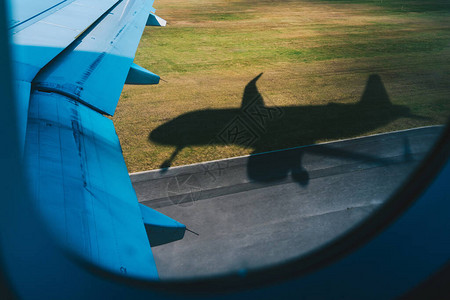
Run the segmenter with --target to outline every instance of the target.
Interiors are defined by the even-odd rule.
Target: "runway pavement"
[[[251,268],[258,268],[298,257],[338,237],[382,205],[403,182],[426,154],[442,130],[443,126],[433,126],[285,150],[250,156],[234,158],[160,170],[129,174],[140,202],[165,214],[184,224],[195,233],[187,232],[182,240],[152,248],[160,278],[164,279],[185,278],[214,275],[230,272],[241,272]]]

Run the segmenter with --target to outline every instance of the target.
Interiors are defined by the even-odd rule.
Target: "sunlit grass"
[[[186,112],[207,109],[239,108],[244,88],[258,73],[265,72],[257,84],[268,104],[280,106],[299,106],[326,105],[330,103],[356,103],[360,98],[370,74],[379,74],[393,104],[408,106],[414,114],[425,116],[427,120],[402,118],[370,131],[357,134],[363,135],[419,126],[444,123],[449,115],[450,69],[450,5],[442,1],[327,1],[315,0],[289,1],[165,0],[156,2],[157,14],[169,21],[166,28],[146,28],[134,62],[158,74],[166,81],[156,86],[126,86],[113,119],[121,142],[126,162],[130,172],[157,168],[174,152],[174,146],[156,144],[148,139],[152,130]],[[179,165],[252,153],[254,149],[235,145],[203,145],[187,147],[178,154],[173,163]],[[326,126],[321,126],[317,136],[326,137]],[[350,133],[342,132],[342,138],[349,137]],[[322,138],[314,142],[320,142],[328,139]]]

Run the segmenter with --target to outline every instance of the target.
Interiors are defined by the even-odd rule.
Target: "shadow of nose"
[[[151,131],[149,136],[150,140],[154,141],[158,141],[159,137],[161,136],[160,131],[161,131],[159,126],[158,128],[157,126],[157,128]]]

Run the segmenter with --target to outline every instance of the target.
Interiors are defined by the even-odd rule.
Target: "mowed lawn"
[[[450,110],[450,1],[399,1],[395,0],[359,1],[325,1],[317,0],[281,1],[255,0],[249,1],[227,0],[159,0],[154,3],[158,15],[169,21],[166,28],[146,27],[138,49],[135,62],[161,76],[165,81],[153,86],[125,86],[116,113],[113,118],[129,171],[133,172],[243,155],[252,153],[421,126],[446,123]],[[234,115],[238,116],[242,100],[250,96],[261,97],[267,107],[277,108],[278,115],[271,121],[273,125],[253,130],[252,142],[216,142],[226,128],[235,125]],[[380,98],[388,99],[395,107],[409,107],[409,114],[399,114],[386,119],[386,113],[380,113],[372,106],[371,112],[355,110],[356,105],[363,97],[367,84]],[[256,83],[252,81],[259,73],[263,73]]]

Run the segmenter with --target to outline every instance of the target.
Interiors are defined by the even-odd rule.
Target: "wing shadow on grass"
[[[175,146],[175,150],[169,158],[161,164],[162,172],[169,168],[179,152],[186,147],[204,145],[237,145],[254,149],[248,161],[247,170],[248,177],[252,180],[263,182],[277,181],[291,176],[292,180],[302,185],[308,184],[309,178],[308,172],[302,167],[302,157],[307,148],[278,152],[274,150],[314,144],[316,141],[325,139],[332,140],[361,135],[387,124],[399,118],[407,117],[412,118],[423,118],[411,114],[408,107],[392,104],[382,81],[379,75],[372,75],[368,78],[366,86],[359,102],[355,104],[341,104],[333,103],[326,105],[298,106],[290,106],[280,107],[267,105],[256,84],[262,73],[248,83],[244,90],[241,107],[234,109],[210,109],[194,111],[183,114],[153,130],[149,135],[149,140],[158,144]],[[324,154],[332,156],[368,160],[377,160],[377,158],[333,149],[322,146],[320,151]],[[268,154],[258,154],[270,151],[275,151]],[[386,163],[382,159],[379,163]]]

